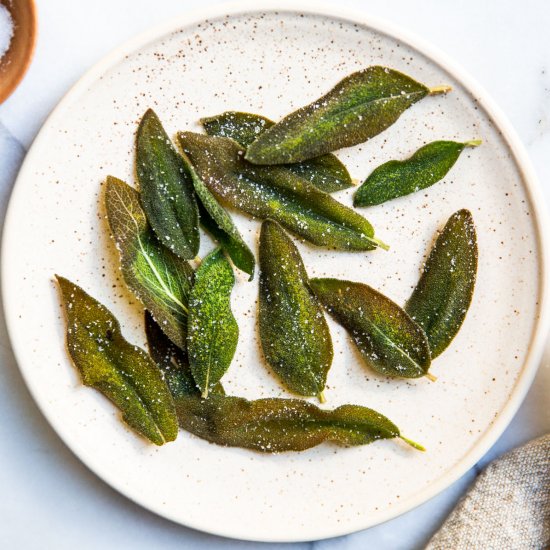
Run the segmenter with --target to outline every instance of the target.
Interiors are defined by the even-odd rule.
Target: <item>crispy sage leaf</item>
[[[125,340],[121,334],[119,323],[109,310],[86,293],[80,287],[60,276],[56,276],[61,289],[67,320],[67,346],[74,364],[80,372],[83,384],[94,388],[101,392],[121,410],[125,422],[133,429],[157,445],[176,439],[178,428],[173,399],[160,371],[143,350]]]
[[[183,260],[162,245],[151,230],[139,201],[139,194],[131,187],[116,178],[109,176],[106,182],[105,202],[109,223],[120,255],[122,272],[126,284],[143,304],[153,315],[169,338],[182,349],[186,348],[188,303],[189,293],[192,285],[193,271],[187,261]]]
[[[304,400],[269,398],[250,401],[239,397],[211,395],[208,399],[204,400],[194,396],[176,398],[176,409],[181,427],[199,437],[220,445],[241,447],[267,453],[304,450],[328,441],[347,446],[363,445],[382,439],[400,438],[418,450],[425,450],[422,446],[402,436],[397,426],[380,413],[366,407],[355,405],[344,405],[332,410],[323,410]]]
[[[197,270],[189,301],[188,334],[188,349],[190,368],[196,383],[205,399],[227,370],[235,353],[238,339],[238,326],[231,310],[230,296],[234,283],[234,277],[232,269],[221,249],[216,249],[207,256]]]
[[[231,111],[227,111],[215,116],[202,118],[200,121],[208,135],[222,137],[231,138],[245,148],[249,146],[257,137],[267,129],[276,124],[266,117],[245,112]]]
[[[268,220],[263,222],[260,237],[259,254],[260,272],[259,309],[259,325],[261,344],[266,360],[285,386],[294,393],[305,396],[319,395],[320,401],[324,401],[323,391],[325,386],[327,374],[332,362],[333,352],[331,337],[322,308],[307,286],[307,274],[298,250],[278,223]]]
[[[198,200],[201,224],[218,242],[227,253],[232,260],[236,267],[250,275],[249,281],[253,278],[255,266],[255,260],[253,254],[245,242],[230,216],[227,212],[218,202],[201,180],[192,166],[189,160],[184,156],[184,161],[186,164],[186,168],[192,179],[194,187]]]
[[[310,281],[311,288],[330,313],[343,325],[352,337],[366,363],[377,372],[394,377],[416,378],[426,375],[430,366],[430,352],[426,336],[421,328],[409,316],[405,311],[388,298],[365,284],[335,279],[316,278]]]
[[[451,141],[435,141],[420,148],[409,158],[403,161],[391,160],[376,168],[368,177],[357,191],[354,197],[354,206],[371,206],[427,188],[442,179],[452,167],[465,147],[475,147],[481,144],[480,139],[462,143]]]
[[[246,159],[255,164],[278,164],[298,162],[322,155],[341,148],[359,144],[378,134],[393,124],[406,109],[429,94],[439,93],[448,91],[449,87],[440,87],[432,89],[395,70],[379,66],[373,66],[366,69],[355,72],[342,80],[328,93],[314,102],[288,115],[279,122],[262,133],[247,149]]]
[[[136,141],[136,168],[140,189],[140,198],[148,220],[160,241],[177,255],[184,259],[193,259],[197,255],[199,247],[198,208],[194,195],[192,182],[181,157],[172,144],[156,114],[149,108],[142,119],[138,129]]]
[[[281,167],[254,166],[243,159],[241,147],[231,139],[187,132],[177,134],[182,148],[190,158],[199,176],[214,195],[232,206],[261,219],[272,218],[294,233],[317,245],[346,250],[368,250],[386,246],[374,237],[374,230],[366,219],[301,178]]]
[[[405,308],[408,313],[424,330],[429,341],[432,358],[437,357],[446,349],[461,327],[472,299],[476,278],[478,253],[476,231],[471,213],[464,209],[453,213],[435,243],[425,264],[420,280],[408,301]]]
[[[175,399],[182,395],[195,395],[200,396],[200,392],[197,387],[190,369],[186,353],[171,342],[166,336],[162,330],[155,321],[150,312],[145,311],[145,330],[149,352],[150,355],[162,372],[172,395]],[[223,386],[219,383],[210,391],[214,394],[224,394]]]
[[[201,123],[209,135],[231,138],[246,148],[264,131],[276,123],[263,116],[248,113],[232,111],[228,111],[219,115],[201,119]],[[333,154],[327,154],[303,162],[285,165],[288,170],[307,180],[321,190],[330,193],[354,186],[352,180],[346,168],[340,160]]]

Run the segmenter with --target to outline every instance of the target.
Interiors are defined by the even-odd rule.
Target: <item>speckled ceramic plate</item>
[[[546,326],[546,274],[543,238],[546,227],[536,203],[542,203],[528,162],[511,129],[479,87],[439,53],[383,23],[360,14],[345,14],[335,9],[283,7],[277,2],[278,9],[253,4],[224,6],[182,17],[131,42],[94,67],[69,93],[46,122],[27,157],[9,206],[2,255],[3,294],[10,335],[21,370],[37,403],[67,445],[106,482],[145,507],[176,522],[221,535],[254,540],[293,541],[330,537],[366,528],[415,507],[453,482],[487,450],[511,419],[533,378]],[[53,276],[57,272],[78,282],[118,315],[128,339],[143,346],[142,310],[122,284],[100,204],[103,178],[109,173],[133,182],[133,140],[137,124],[146,107],[154,107],[171,134],[183,129],[198,129],[197,119],[229,109],[246,110],[277,118],[321,95],[346,74],[375,63],[399,69],[428,85],[451,84],[454,90],[450,95],[428,98],[409,109],[394,126],[366,144],[339,152],[354,178],[363,179],[375,166],[389,159],[406,157],[428,140],[483,138],[483,146],[465,153],[444,181],[427,190],[362,212],[375,224],[377,235],[392,246],[390,252],[336,253],[300,244],[310,275],[343,277],[368,283],[402,304],[411,292],[435,233],[455,210],[468,207],[473,213],[479,237],[479,275],[471,309],[456,340],[432,365],[438,382],[386,379],[365,369],[342,329],[330,320],[336,357],[328,378],[327,407],[349,402],[369,405],[393,419],[407,435],[428,447],[424,454],[392,440],[350,450],[326,444],[300,454],[263,455],[240,449],[217,447],[183,432],[176,442],[156,449],[126,429],[114,408],[100,394],[81,385],[64,349],[64,324]],[[256,329],[257,281],[250,283],[239,273],[232,304],[240,326],[240,346],[223,384],[230,393],[251,398],[287,395],[262,363]],[[235,218],[253,251],[257,249],[258,223],[236,213]],[[350,205],[353,191],[343,191],[337,198]],[[203,238],[202,254],[213,245]]]

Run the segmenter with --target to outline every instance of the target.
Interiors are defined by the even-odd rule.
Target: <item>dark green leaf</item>
[[[186,345],[188,298],[192,283],[193,271],[189,264],[161,245],[151,229],[140,205],[138,193],[128,185],[114,177],[108,176],[106,183],[105,203],[109,222],[121,259],[122,274],[127,285],[143,304],[153,315],[169,338],[183,350]]]
[[[352,337],[366,363],[380,373],[394,377],[416,378],[426,375],[430,366],[430,353],[426,336],[423,331],[409,316],[405,311],[388,298],[365,284],[334,279],[317,278],[310,281],[311,288],[330,313],[343,325]]]
[[[195,382],[190,369],[187,356],[185,352],[173,344],[166,336],[148,311],[145,311],[145,331],[147,339],[147,343],[150,355],[162,372],[172,395],[175,399],[179,397],[193,395],[200,396],[200,393]],[[219,394],[224,395],[225,393],[221,383],[219,383],[211,389],[212,394]]]
[[[332,154],[326,154],[321,156],[297,163],[280,165],[298,176],[310,182],[318,189],[327,193],[333,193],[353,186],[354,184],[346,168],[336,156]]]
[[[232,206],[261,219],[273,218],[289,230],[315,244],[345,250],[370,250],[380,246],[385,247],[374,235],[374,230],[368,221],[351,209],[344,206],[306,181],[282,167],[255,166],[242,159],[242,151],[237,143],[230,139],[186,132],[178,134],[182,148],[190,158],[199,176],[214,195]]]
[[[319,395],[320,399],[324,399],[322,393],[325,386],[327,374],[332,362],[333,352],[329,329],[320,305],[307,286],[307,274],[298,250],[277,222],[268,220],[263,222],[260,237],[260,288],[259,325],[262,348],[267,361],[286,387],[291,391],[300,395],[308,396]]]
[[[230,216],[203,183],[186,157],[183,157],[186,164],[186,168],[192,179],[194,187],[198,200],[201,223],[206,230],[216,239],[232,260],[236,267],[249,274],[251,281],[254,275],[255,261],[254,256],[242,237]]]
[[[378,134],[393,124],[406,109],[429,94],[448,91],[447,87],[430,89],[398,71],[378,66],[373,66],[354,73],[341,80],[329,93],[314,102],[288,115],[279,122],[262,133],[247,149],[246,159],[256,164],[281,164],[298,162],[322,155],[341,148],[359,144]]]
[[[62,277],[56,276],[61,289],[67,320],[67,346],[73,362],[80,372],[83,384],[94,388],[101,392],[121,410],[125,422],[136,431],[157,445],[176,439],[178,427],[173,400],[160,371],[144,351],[126,341],[120,333],[120,325],[110,311],[86,293],[81,288]]]
[[[222,137],[231,138],[245,148],[251,144],[257,137],[267,129],[274,125],[274,122],[263,116],[244,112],[232,111],[227,111],[219,115],[203,118],[200,121],[208,135]]]
[[[246,148],[265,130],[274,125],[274,122],[262,116],[243,112],[227,111],[217,116],[200,119],[208,135],[231,138]],[[286,168],[314,185],[322,191],[330,193],[351,187],[353,182],[346,168],[335,155],[327,154],[303,162],[285,165]]]
[[[403,161],[392,160],[383,164],[375,169],[356,192],[354,199],[354,206],[368,206],[380,204],[386,201],[424,189],[434,184],[443,178],[452,167],[465,147],[474,147],[479,145],[482,141],[476,140],[463,143],[451,141],[436,141],[423,146],[409,158]]]
[[[143,117],[138,129],[136,143],[136,168],[140,189],[140,198],[148,220],[160,241],[177,255],[184,259],[193,259],[197,255],[199,246],[198,209],[194,195],[192,182],[181,157],[176,151],[156,114],[150,108]]]
[[[422,275],[405,308],[408,313],[424,330],[429,341],[432,358],[437,357],[446,349],[461,327],[472,299],[476,278],[478,253],[476,231],[471,213],[467,210],[460,210],[451,216],[438,238],[425,264]]]
[[[241,447],[268,453],[291,451],[301,451],[328,441],[347,446],[363,445],[382,439],[400,438],[418,450],[424,450],[423,447],[401,436],[399,428],[383,415],[371,409],[356,405],[343,405],[334,410],[322,410],[310,403],[296,399],[283,399],[271,398],[249,401],[244,398],[212,395],[206,401],[196,397],[183,397],[176,400],[176,407],[181,427],[199,437],[220,445]]]
[[[188,335],[188,350],[190,367],[196,383],[204,398],[208,395],[229,367],[236,349],[238,338],[238,326],[232,313],[230,299],[234,281],[233,272],[221,249],[216,249],[205,258],[196,273],[194,286],[191,291],[189,302]]]

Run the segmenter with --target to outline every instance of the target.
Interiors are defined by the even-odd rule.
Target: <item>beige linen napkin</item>
[[[425,550],[515,550],[532,549],[540,550],[550,548],[550,433],[512,451],[490,464],[479,476],[474,484],[427,546]]]

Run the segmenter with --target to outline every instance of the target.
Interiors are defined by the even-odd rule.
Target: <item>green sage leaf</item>
[[[261,133],[276,123],[264,116],[244,112],[232,111],[227,111],[215,116],[202,118],[200,121],[205,130],[208,135],[213,136],[224,137],[232,139],[245,148],[249,146]]]
[[[381,165],[373,171],[357,191],[354,197],[354,206],[366,206],[377,205],[392,199],[416,192],[434,184],[443,178],[452,167],[465,147],[474,147],[480,145],[481,141],[475,140],[463,143],[451,141],[436,141],[423,146],[409,158],[403,161],[392,160]]]
[[[123,182],[109,175],[106,181],[105,201],[108,220],[120,255],[122,274],[128,287],[151,313],[171,340],[182,349],[186,348],[188,300],[193,278],[193,271],[188,262],[178,257],[159,242],[148,223],[139,201],[139,193]]]
[[[385,247],[374,235],[374,230],[368,221],[351,209],[346,207],[301,178],[281,167],[255,166],[242,159],[242,151],[236,142],[227,138],[209,136],[188,132],[177,134],[182,148],[189,157],[202,181],[217,198],[260,219],[273,219],[294,233],[317,245],[344,250],[371,250],[378,246]]]
[[[207,397],[229,367],[236,349],[238,338],[238,326],[231,310],[230,296],[234,283],[233,272],[221,249],[216,249],[205,258],[196,272],[194,285],[189,299],[188,336],[188,352],[191,371],[203,397]]]
[[[256,164],[281,164],[298,162],[322,155],[341,148],[359,144],[378,134],[393,124],[406,109],[429,94],[447,91],[447,87],[430,89],[424,85],[397,71],[379,66],[373,66],[347,76],[325,95],[314,102],[288,115],[275,125],[267,129],[246,149],[246,160]]]
[[[75,284],[60,276],[56,276],[61,289],[67,320],[67,342],[68,350],[74,364],[79,371],[84,385],[95,388],[102,393],[121,410],[123,419],[131,428],[158,446],[177,438],[178,425],[173,400],[161,373],[153,362],[143,350],[125,340],[121,334],[119,323],[110,311]]]
[[[247,448],[266,453],[272,453],[290,451],[301,451],[318,445],[326,441],[348,446],[365,445],[381,439],[400,438],[418,450],[425,450],[422,446],[401,436],[398,427],[382,414],[366,407],[355,405],[344,405],[332,410],[323,410],[303,400],[270,398],[251,401],[237,397],[212,395],[205,400],[192,396],[178,398],[175,403],[181,428],[201,438],[220,445]]]
[[[351,335],[365,362],[376,371],[392,377],[417,378],[426,375],[430,366],[430,352],[426,336],[421,328],[409,316],[405,311],[387,297],[365,284],[335,279],[316,278],[310,280],[310,286],[325,307]]]
[[[163,373],[166,382],[174,399],[183,396],[195,395],[200,397],[200,392],[198,389],[190,369],[187,354],[181,349],[173,344],[166,336],[149,312],[145,310],[145,330],[149,354]],[[224,395],[225,393],[221,383],[219,383],[211,389],[211,393]]]
[[[246,148],[264,131],[276,123],[265,117],[248,113],[232,111],[228,111],[219,115],[201,119],[202,124],[208,135],[231,138]],[[327,154],[302,162],[285,165],[288,170],[305,179],[324,192],[331,193],[345,189],[353,186],[353,182],[346,168],[340,160],[333,154]]]
[[[429,342],[432,358],[437,357],[447,348],[458,332],[464,320],[472,299],[476,279],[478,252],[476,231],[471,212],[463,209],[453,214],[438,237],[426,262],[420,279],[405,307],[406,311],[424,329]]]
[[[263,221],[260,237],[260,256],[259,324],[261,344],[266,360],[285,386],[294,393],[305,396],[318,395],[322,401],[327,374],[332,362],[333,354],[331,336],[320,305],[307,286],[307,274],[300,255],[297,249],[280,225],[272,220]]]
[[[226,251],[236,267],[250,275],[249,281],[253,278],[255,266],[255,259],[253,254],[245,242],[230,216],[227,212],[218,202],[201,180],[187,158],[184,157],[186,168],[192,179],[194,187],[198,200],[201,224],[218,242],[222,248]]]
[[[140,190],[140,198],[148,220],[160,241],[173,252],[184,259],[192,259],[196,257],[199,248],[198,209],[193,190],[193,185],[182,159],[172,144],[156,114],[149,108],[142,119],[138,129],[136,143],[136,169]]]

